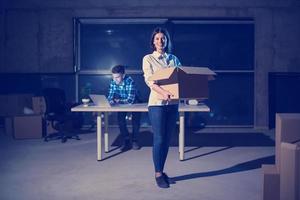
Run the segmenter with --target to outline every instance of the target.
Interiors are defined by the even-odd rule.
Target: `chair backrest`
[[[45,114],[53,113],[56,114],[63,114],[67,112],[66,98],[64,90],[59,88],[44,88],[42,92],[45,99],[46,107],[46,112]]]

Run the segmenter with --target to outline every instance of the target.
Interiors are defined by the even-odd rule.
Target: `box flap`
[[[206,67],[195,67],[181,66],[180,69],[182,69],[185,73],[190,74],[208,75],[215,75],[217,74],[208,68]]]
[[[36,96],[32,97],[32,106],[34,113],[39,114],[44,114],[46,111],[46,105],[45,100],[43,96]]]
[[[25,107],[31,108],[32,106],[32,99],[33,94],[7,94],[5,95],[0,95],[0,116],[11,116],[13,115],[22,114]]]
[[[169,79],[167,78],[171,77],[172,74],[176,68],[172,67],[168,67],[168,68],[161,69],[157,71],[150,77],[149,78],[148,80],[150,81],[154,81],[158,80]]]

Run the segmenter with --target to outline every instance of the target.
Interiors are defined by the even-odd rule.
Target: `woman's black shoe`
[[[167,183],[170,184],[175,184],[176,182],[170,178],[168,176],[166,173],[162,173],[162,175]]]
[[[158,187],[163,188],[169,188],[169,183],[167,182],[166,181],[163,175],[162,175],[158,177],[155,177],[156,182],[158,186]]]

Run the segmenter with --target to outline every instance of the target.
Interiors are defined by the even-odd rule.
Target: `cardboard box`
[[[275,151],[276,165],[278,169],[279,171],[280,169],[280,150],[281,142],[293,143],[294,142],[300,139],[300,113],[277,113],[276,116],[275,138],[275,147],[276,153]]]
[[[23,114],[24,110],[25,107],[30,108],[32,108],[32,98],[33,94],[10,94],[8,95],[0,95],[0,116],[11,116]]]
[[[32,97],[32,108],[35,114],[39,114],[43,115],[46,111],[46,105],[45,100],[43,96],[36,96]]]
[[[150,81],[154,81],[164,89],[167,90],[173,94],[172,99],[205,99],[209,97],[208,82],[209,80],[213,80],[215,73],[209,69],[205,67],[190,67],[182,66],[177,68],[171,67],[156,71],[149,79]]]
[[[280,199],[293,200],[300,200],[300,142],[295,144],[287,143],[283,142],[282,144],[281,142],[281,155],[280,182]]]
[[[40,115],[22,115],[18,116],[7,117],[5,126],[6,124],[5,131],[6,129],[6,134],[11,135],[16,139],[24,139],[41,138],[42,136],[42,116]]]
[[[41,114],[43,117],[46,111],[46,105],[45,98],[42,96],[36,96],[32,97],[32,107],[35,114]],[[44,119],[43,120],[43,136],[47,136],[49,135],[57,132],[57,130],[56,130],[52,127],[51,122]]]
[[[262,165],[263,175],[263,200],[279,200],[280,196],[280,175],[275,165]]]

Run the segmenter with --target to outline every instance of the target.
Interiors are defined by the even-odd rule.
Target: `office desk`
[[[100,106],[90,105],[86,107],[82,105],[77,106],[71,109],[71,111],[76,112],[97,112],[97,159],[99,162],[102,158],[102,120],[101,115],[104,114],[104,140],[105,152],[109,152],[108,143],[108,120],[107,113],[112,112],[148,112],[148,107],[146,103],[142,104],[123,105],[107,106]],[[190,105],[180,104],[179,107],[179,159],[184,161],[184,142],[185,138],[184,115],[185,112],[208,112],[210,111],[209,107],[204,104],[194,106]]]

